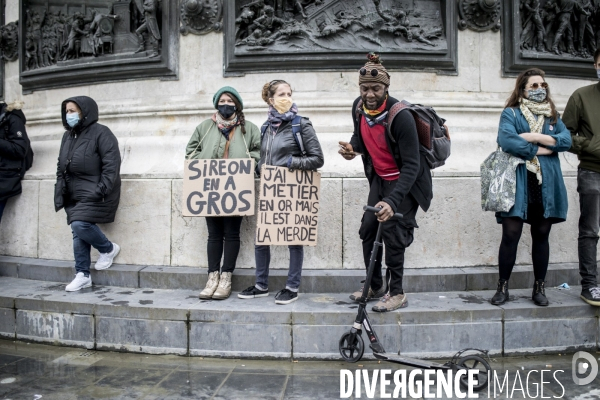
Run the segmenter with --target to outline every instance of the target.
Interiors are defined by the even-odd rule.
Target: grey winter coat
[[[55,191],[61,189],[60,180],[64,178],[66,182],[62,205],[60,201],[61,193],[55,193],[55,207],[57,212],[64,203],[68,224],[74,221],[82,221],[94,223],[113,223],[120,199],[120,189],[121,185],[120,170],[121,160],[118,141],[109,128],[98,123],[98,106],[94,100],[85,96],[79,96],[65,100],[61,106],[62,120],[66,130],[64,134],[60,148],[57,168],[57,183]],[[65,107],[67,102],[75,102],[82,111],[82,119],[73,129],[67,125]],[[72,150],[72,158],[67,157]]]
[[[301,150],[293,136],[292,127],[292,122],[284,121],[274,136],[268,127],[262,138],[261,149],[261,156],[257,168],[258,172],[263,165],[269,165],[287,167],[292,169],[309,170],[315,170],[323,166],[324,162],[324,156],[318,139],[314,129],[309,119],[302,116],[301,123],[301,135],[306,153],[306,156],[302,156]]]

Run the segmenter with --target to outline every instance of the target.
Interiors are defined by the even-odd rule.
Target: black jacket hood
[[[25,125],[26,123],[26,118],[24,114],[21,109],[14,109],[8,113],[11,115],[17,116],[20,120],[21,119],[23,124]],[[5,103],[0,103],[0,115],[4,115],[7,113],[6,108],[7,110],[7,104]]]
[[[61,112],[63,125],[67,131],[73,129],[67,124],[65,107],[68,102],[72,102],[78,105],[82,112],[82,117],[79,123],[74,127],[81,131],[98,121],[99,113],[97,104],[92,98],[85,96],[77,96],[66,99],[61,106]]]

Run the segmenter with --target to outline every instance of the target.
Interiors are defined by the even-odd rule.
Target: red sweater
[[[361,125],[360,130],[363,141],[372,159],[374,168],[378,176],[385,180],[392,181],[398,179],[400,175],[400,172],[386,142],[386,130],[384,126],[377,124],[372,127],[370,127],[365,118],[361,118]]]

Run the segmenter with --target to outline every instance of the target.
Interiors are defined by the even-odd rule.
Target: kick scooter
[[[339,350],[342,357],[345,361],[354,363],[362,358],[364,351],[364,342],[362,338],[362,330],[363,326],[369,340],[373,354],[377,359],[414,367],[426,369],[447,370],[477,370],[476,383],[472,388],[476,391],[480,391],[487,387],[488,381],[488,374],[491,369],[489,364],[484,357],[489,359],[488,352],[484,350],[469,348],[461,350],[454,355],[451,360],[443,364],[414,358],[404,357],[399,354],[388,353],[380,342],[374,329],[369,321],[366,309],[368,293],[374,270],[374,267],[379,250],[383,245],[381,239],[383,222],[379,224],[367,272],[367,278],[364,284],[362,296],[359,300],[358,314],[350,331],[342,335],[339,342]],[[378,213],[381,209],[364,205],[363,210],[369,212]],[[468,384],[468,377],[466,373],[461,378],[461,386],[466,388]],[[391,218],[398,219],[403,218],[402,214],[397,213]],[[481,353],[483,357],[478,354],[463,354],[469,351]]]

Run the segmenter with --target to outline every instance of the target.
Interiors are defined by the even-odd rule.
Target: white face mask
[[[597,75],[600,80],[600,69],[596,69]]]

